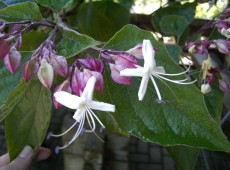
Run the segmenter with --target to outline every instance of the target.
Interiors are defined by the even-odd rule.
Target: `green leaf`
[[[164,34],[169,35],[177,35],[175,36],[180,37],[186,28],[188,24],[188,23],[185,17],[174,15],[167,15],[169,16],[164,16],[161,21],[160,24],[161,30],[162,30]]]
[[[116,105],[116,113],[111,114],[117,122],[119,126],[123,131],[136,136],[146,141],[151,141],[159,143],[166,146],[171,146],[180,144],[197,147],[204,147],[209,149],[230,152],[230,145],[227,139],[223,134],[218,123],[211,118],[207,112],[203,100],[203,96],[199,89],[194,85],[180,85],[162,81],[155,78],[156,82],[163,97],[166,102],[161,104],[156,102],[157,96],[154,87],[150,81],[148,87],[145,97],[143,101],[139,101],[137,95],[140,84],[140,79],[134,78],[132,85],[119,85],[112,81],[109,70],[107,70],[105,74],[105,87],[102,99],[107,102]],[[154,45],[158,50],[155,57],[158,66],[163,66],[167,73],[177,73],[183,70],[171,60],[165,47],[154,39],[151,33],[146,31],[141,30],[136,27],[131,25],[127,25],[116,34],[104,47],[117,50],[127,50],[142,42],[145,39],[150,39]],[[182,76],[176,78],[186,78]],[[104,123],[107,125],[105,120]]]
[[[195,14],[195,12],[193,8],[188,5],[184,4],[186,5],[172,5],[162,8],[158,9],[157,11],[153,13],[152,18],[152,23],[156,30],[162,33],[164,32],[161,29],[160,23],[164,16],[173,15],[182,16],[180,17],[185,17],[188,23],[191,23],[193,21]]]
[[[33,31],[28,32],[24,33],[22,38],[23,40],[22,47],[21,45],[20,51],[33,51],[38,48],[41,44],[41,43],[45,41],[45,40],[48,36],[48,34],[43,32]]]
[[[179,64],[180,57],[182,50],[182,48],[180,46],[176,45],[175,45],[170,44],[166,45],[166,48],[170,56],[174,61],[175,63]]]
[[[221,39],[223,39],[227,38],[219,32],[217,28],[214,28],[212,31],[210,37],[209,35],[209,40],[214,40],[223,38]]]
[[[95,46],[99,44],[100,43],[94,40],[94,39],[83,34],[78,33],[77,31],[73,30],[68,27],[62,22],[60,18],[59,17],[57,23],[59,27],[59,28],[62,33],[63,37],[63,38],[59,45],[58,43],[57,49],[60,55],[62,55],[68,58],[71,57],[72,57],[85,50],[88,48]]]
[[[219,84],[220,83],[216,82],[211,85],[211,92],[208,93],[204,95],[204,100],[207,110],[212,117],[219,123],[220,123],[221,119],[221,115],[223,107],[224,98],[224,94],[219,88]]]
[[[194,170],[196,163],[197,158],[199,153],[199,149],[190,147],[186,147],[186,146],[179,145],[179,146],[168,147],[166,148],[170,155],[174,160],[177,166],[178,170]]]
[[[75,1],[73,0],[54,0],[56,1],[52,0],[37,0],[37,1],[40,5],[48,7],[52,9],[53,10],[58,11],[62,11],[60,10],[65,9],[69,7],[69,5],[70,5]]]
[[[50,91],[43,86],[38,80],[32,80],[28,83],[22,82],[17,86],[15,91],[23,91],[19,94],[15,93],[10,95],[15,97],[16,101],[13,99],[14,105],[11,105],[11,109],[10,113],[6,118],[5,124],[6,126],[6,134],[7,146],[11,160],[15,159],[16,157],[24,147],[25,145],[29,145],[33,147],[35,151],[39,148],[45,136],[49,123],[51,115],[51,108],[52,104]]]
[[[0,1],[0,10],[8,6],[6,5],[8,4],[3,3],[5,2]]]
[[[13,22],[21,21],[24,20],[39,21],[43,19],[42,15],[39,10],[39,8],[37,4],[32,2],[22,2],[24,3],[20,3],[13,5],[9,6],[1,10],[0,11],[0,18],[6,21]]]
[[[26,2],[30,1],[30,2],[35,0],[3,0],[7,5],[11,5],[19,3]]]
[[[19,82],[22,76],[22,67],[25,61],[29,60],[27,59],[32,55],[29,53],[23,53],[22,55],[22,59],[21,64],[19,69],[15,74],[11,74],[5,67],[6,66],[2,66],[0,69],[0,123],[8,114],[8,112],[6,112],[5,104],[8,97],[10,93],[15,87]],[[11,99],[9,100],[8,98],[9,102]]]
[[[97,1],[93,2],[90,2],[81,6],[77,14],[77,16],[74,15],[72,21],[77,20],[80,32],[81,32],[90,36],[98,40],[105,41],[109,39],[121,28],[125,25],[130,23],[130,13],[128,9],[120,5],[120,4],[109,1]]]

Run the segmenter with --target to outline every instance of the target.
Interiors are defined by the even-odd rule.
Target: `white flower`
[[[201,92],[204,94],[206,94],[210,92],[211,90],[211,88],[209,84],[202,84],[201,87]]]
[[[56,101],[65,106],[71,109],[77,109],[73,117],[76,121],[68,130],[61,134],[57,135],[51,134],[51,136],[58,137],[62,136],[68,132],[79,122],[79,125],[75,134],[71,140],[65,145],[61,147],[59,147],[59,149],[63,149],[69,146],[80,134],[83,128],[84,123],[86,118],[91,128],[91,130],[86,130],[86,132],[92,132],[94,131],[96,127],[94,119],[94,117],[103,128],[104,126],[102,123],[91,109],[96,110],[102,111],[115,112],[115,107],[114,105],[102,102],[95,101],[92,99],[95,85],[96,81],[96,79],[93,75],[88,81],[84,90],[80,97],[69,93],[64,91],[59,91],[54,94]]]
[[[146,92],[149,79],[150,78],[155,88],[156,92],[158,96],[159,102],[163,101],[162,100],[161,94],[157,85],[154,79],[154,77],[168,81],[173,83],[180,84],[191,84],[195,82],[196,80],[192,82],[183,82],[189,79],[177,80],[172,80],[162,76],[162,75],[169,76],[176,76],[184,74],[188,72],[189,68],[185,71],[180,73],[172,74],[166,74],[165,71],[164,67],[160,66],[156,66],[155,56],[155,52],[152,45],[150,40],[143,40],[143,46],[142,51],[144,59],[144,67],[132,68],[128,68],[121,71],[120,74],[122,76],[131,76],[142,77],[141,83],[139,89],[138,96],[139,100],[143,100],[144,96]]]
[[[221,30],[221,34],[225,36],[226,38],[230,38],[230,28],[227,29],[223,28]]]

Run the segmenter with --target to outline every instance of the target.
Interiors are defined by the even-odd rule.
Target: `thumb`
[[[32,164],[33,156],[33,150],[30,146],[26,146],[21,152],[15,160],[14,160],[9,164],[1,168],[0,169],[1,170],[28,170],[31,164]]]

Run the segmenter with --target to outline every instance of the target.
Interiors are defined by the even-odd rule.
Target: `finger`
[[[1,170],[28,170],[31,164],[32,164],[33,156],[33,150],[30,146],[26,146],[21,152],[15,160],[14,160],[9,164],[1,168],[0,169]]]
[[[50,155],[51,153],[50,149],[45,148],[41,147],[38,151],[37,155],[36,156],[36,161],[39,161],[47,159]]]
[[[0,167],[5,166],[3,165],[9,164],[10,160],[8,152],[7,154],[2,155],[0,158]]]

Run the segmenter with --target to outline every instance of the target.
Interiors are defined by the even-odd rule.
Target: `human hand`
[[[21,152],[17,157],[16,159],[11,162],[10,163],[9,154],[6,154],[0,157],[0,170],[28,170],[32,163],[34,159],[34,154],[33,149],[29,146],[25,146],[23,150]],[[38,151],[36,155],[35,156],[35,160],[38,161],[46,159],[50,156],[50,150],[46,148],[42,148],[42,146]]]

